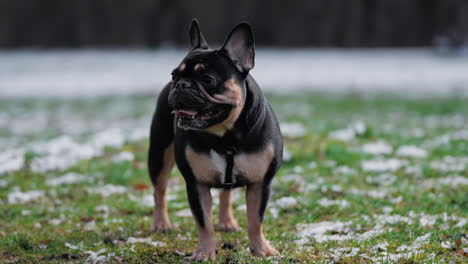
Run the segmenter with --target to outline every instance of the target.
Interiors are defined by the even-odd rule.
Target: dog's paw
[[[157,232],[167,232],[171,230],[172,228],[172,226],[170,222],[168,221],[153,221],[152,227],[152,231]]]
[[[199,248],[190,256],[185,258],[188,260],[193,261],[199,261],[214,260],[216,257],[216,250],[213,246],[213,248]]]
[[[278,255],[279,253],[274,247],[270,245],[268,241],[264,240],[266,241],[264,241],[260,243],[251,244],[250,247],[251,252],[256,256],[261,257]]]
[[[223,232],[237,232],[241,230],[240,227],[235,219],[230,219],[232,220],[228,221],[219,222],[216,227],[216,230]]]

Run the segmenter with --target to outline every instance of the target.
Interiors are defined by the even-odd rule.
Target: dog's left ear
[[[247,73],[254,68],[255,62],[255,46],[253,32],[251,26],[247,23],[241,23],[234,28],[227,38],[221,50],[225,51],[242,73]]]
[[[197,19],[193,18],[191,26],[189,31],[190,45],[190,50],[201,49],[209,49],[208,45],[204,37],[199,28],[199,25]]]

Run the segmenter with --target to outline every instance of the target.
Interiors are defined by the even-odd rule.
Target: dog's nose
[[[178,89],[190,88],[192,86],[191,82],[190,82],[186,80],[180,80],[173,86]]]

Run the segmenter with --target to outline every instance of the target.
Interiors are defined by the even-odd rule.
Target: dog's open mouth
[[[172,111],[171,114],[175,115],[178,119],[178,123],[177,123],[179,127],[195,129],[201,129],[206,128],[217,123],[222,122],[229,114],[231,106],[227,105],[217,105],[219,106],[212,107],[205,109],[201,110],[187,109],[177,109]]]
[[[198,112],[194,110],[187,110],[181,109],[179,110],[175,110],[171,112],[173,114],[183,120],[192,120],[197,119],[204,120],[208,120],[215,115],[215,112],[211,111],[202,112]]]

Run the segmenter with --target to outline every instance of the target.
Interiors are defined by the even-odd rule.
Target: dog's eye
[[[210,85],[214,84],[215,80],[213,77],[207,74],[206,74],[202,76],[201,81],[202,83],[206,85]]]

